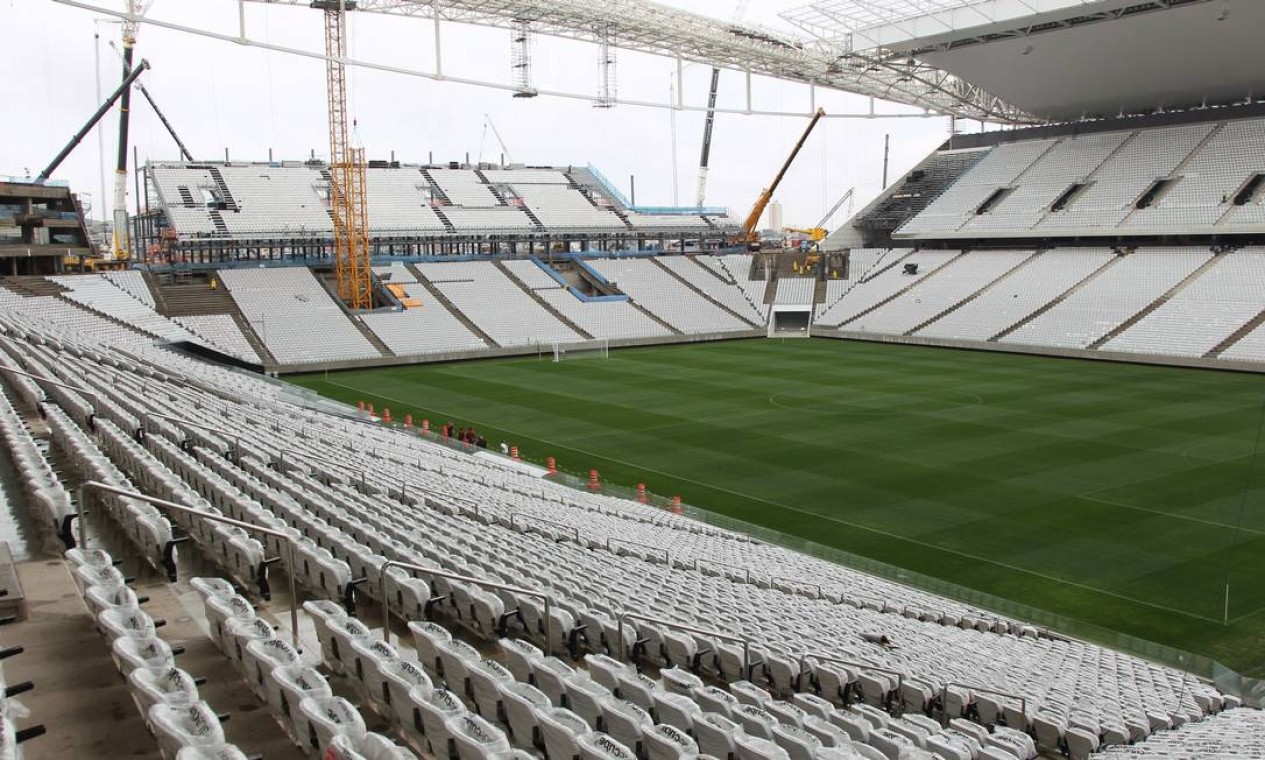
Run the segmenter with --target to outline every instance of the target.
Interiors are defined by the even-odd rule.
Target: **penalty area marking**
[[[699,481],[636,463],[573,446],[564,447],[596,458],[618,463],[634,469],[638,469],[772,506],[784,510],[827,521],[981,562],[1045,580],[1116,598],[1128,602],[1166,611],[1217,625],[1225,625],[1223,621],[1165,605],[1134,598],[1127,595],[1050,575],[990,558],[984,557],[846,520],[836,517],[754,496],[713,484]],[[323,380],[328,384],[355,392],[364,393],[392,402],[407,405],[414,403],[361,388],[329,380]],[[529,433],[511,430],[502,426],[471,419],[472,423],[495,427],[509,433],[532,437]],[[435,408],[433,411],[449,416],[466,416],[449,414]],[[848,569],[861,572],[853,568]]]

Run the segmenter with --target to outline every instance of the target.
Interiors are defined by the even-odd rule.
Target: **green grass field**
[[[1069,617],[1216,659],[1246,674],[1265,676],[1265,462],[1251,469],[1265,398],[1265,378],[1251,375],[826,340],[748,341],[616,351],[609,358],[556,362],[531,358],[415,366],[292,378],[295,382],[342,401],[366,400],[402,419],[404,414],[477,427],[495,445],[504,437],[537,462],[551,455],[573,473],[598,468],[607,482],[646,485],[657,494],[680,494],[688,503]],[[1228,625],[1224,624],[1226,583],[1230,588]]]

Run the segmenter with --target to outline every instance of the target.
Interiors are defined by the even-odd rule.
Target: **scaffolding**
[[[372,308],[373,303],[368,226],[366,165],[363,150],[351,147],[349,139],[345,66],[346,48],[346,8],[355,6],[350,0],[329,0],[318,6],[325,12],[325,37],[327,60],[328,107],[330,146],[330,205],[334,234],[334,269],[339,298],[350,308],[355,310]]]

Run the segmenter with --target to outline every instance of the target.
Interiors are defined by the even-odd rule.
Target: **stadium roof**
[[[783,18],[818,39],[823,47],[878,60],[912,60],[931,69],[952,74],[996,96],[1018,111],[1043,120],[1061,121],[1240,103],[1262,96],[1259,72],[1265,64],[1265,49],[1260,45],[1259,32],[1265,25],[1265,3],[1255,0],[822,0],[783,14]]]
[[[965,80],[917,61],[854,54],[790,33],[774,31],[752,25],[734,23],[661,5],[647,0],[615,0],[607,3],[588,0],[357,0],[356,11],[428,18],[505,28],[527,21],[536,33],[596,43],[608,42],[616,47],[849,92],[965,118],[1014,123],[1035,123],[1040,121]],[[311,0],[251,0],[262,3],[308,7]]]

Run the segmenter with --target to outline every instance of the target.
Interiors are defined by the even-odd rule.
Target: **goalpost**
[[[588,341],[571,342],[553,341],[552,346],[553,363],[589,358],[596,358],[605,359],[609,358],[609,339],[596,339]]]

